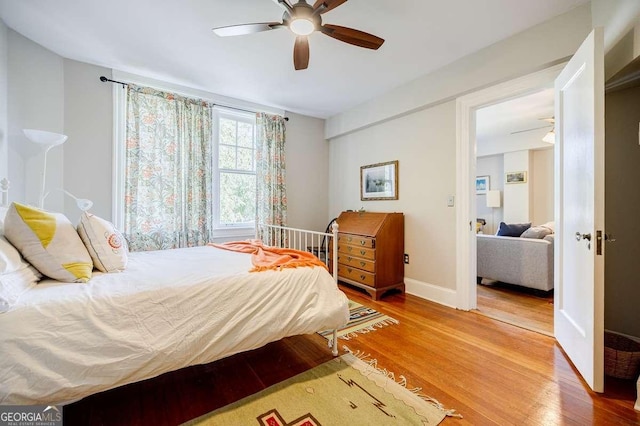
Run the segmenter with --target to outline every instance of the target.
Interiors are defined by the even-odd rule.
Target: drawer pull
[[[348,237],[347,240],[349,242],[353,241],[352,240],[352,237]]]
[[[347,259],[348,262],[350,262],[354,259],[350,256],[348,256]]]
[[[350,246],[348,246],[347,249],[348,251],[352,251],[352,247]]]
[[[366,241],[365,240],[361,240],[360,243],[363,247],[366,243]]]
[[[360,276],[361,280],[365,280],[366,276],[362,274]]]
[[[350,273],[352,273],[352,268],[347,268],[347,271]]]
[[[366,256],[366,251],[364,250],[360,250],[360,254],[364,256],[365,254]]]
[[[366,262],[362,262],[361,260],[360,264],[362,267],[366,266]]]

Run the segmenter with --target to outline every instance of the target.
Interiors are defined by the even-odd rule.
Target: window
[[[216,198],[214,210],[215,214],[215,228],[246,228],[253,227],[255,222],[256,208],[255,119],[254,115],[232,113],[216,109],[216,127],[214,140],[216,145],[214,160],[214,171],[213,175]]]

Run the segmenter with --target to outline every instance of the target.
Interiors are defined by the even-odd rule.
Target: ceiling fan
[[[384,39],[362,31],[335,25],[323,24],[321,15],[345,3],[348,0],[317,0],[313,6],[309,5],[305,0],[300,0],[294,4],[290,4],[288,0],[272,0],[285,10],[281,22],[256,23],[226,26],[213,29],[214,33],[221,37],[251,34],[286,27],[290,29],[296,36],[293,54],[295,70],[302,70],[308,67],[310,53],[309,48],[308,36],[317,30],[328,36],[349,44],[370,49],[376,50],[384,43]]]
[[[542,139],[542,141],[552,144],[556,143],[555,142],[555,117],[550,117],[546,118],[539,118],[539,120],[547,122],[548,124],[538,127],[511,132],[511,135],[515,134],[528,132],[537,130],[551,127],[551,130],[545,134],[545,135]]]

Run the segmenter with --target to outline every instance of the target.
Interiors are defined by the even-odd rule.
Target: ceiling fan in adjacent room
[[[313,6],[309,5],[305,0],[300,0],[294,4],[290,4],[288,0],[272,0],[281,6],[285,10],[281,22],[253,23],[220,27],[212,29],[219,37],[232,36],[256,33],[286,27],[290,29],[296,36],[293,55],[294,59],[294,66],[296,70],[302,70],[308,67],[310,53],[309,48],[308,36],[317,30],[328,36],[346,43],[365,48],[376,50],[384,43],[384,39],[365,32],[342,26],[323,24],[321,15],[345,3],[348,0],[317,0]]]
[[[545,134],[545,135],[542,139],[543,141],[551,144],[555,143],[555,117],[550,117],[548,118],[540,118],[539,120],[547,122],[548,124],[538,127],[511,132],[512,135],[515,134],[533,131],[537,130],[551,127],[551,130]]]

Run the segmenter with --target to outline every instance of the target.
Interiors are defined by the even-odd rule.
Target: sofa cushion
[[[552,234],[554,232],[550,228],[543,226],[534,226],[524,231],[519,237],[526,238],[542,239],[548,235]]]
[[[500,222],[499,228],[496,236],[520,237],[522,233],[531,227],[531,223],[511,224],[507,224],[504,222]]]

